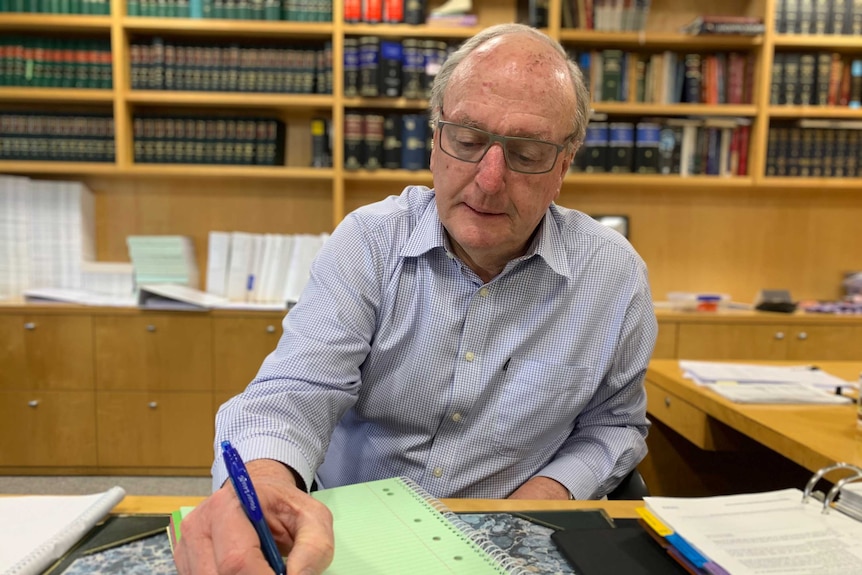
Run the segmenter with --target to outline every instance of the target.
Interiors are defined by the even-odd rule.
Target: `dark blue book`
[[[408,170],[421,170],[426,168],[426,139],[427,117],[423,114],[405,114],[402,118],[402,129],[401,168]]]

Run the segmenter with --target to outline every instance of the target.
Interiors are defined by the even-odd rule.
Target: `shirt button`
[[[462,418],[461,414],[456,412],[456,413],[453,414],[451,419],[455,422],[459,422]]]
[[[438,467],[434,469],[433,472],[434,477],[439,478],[441,477],[443,473],[443,469],[440,467]]]
[[[474,360],[475,356],[473,352],[467,352],[464,357],[465,357],[466,361],[471,362]]]
[[[479,290],[479,295],[484,298],[488,296],[489,292],[488,288],[484,287]]]

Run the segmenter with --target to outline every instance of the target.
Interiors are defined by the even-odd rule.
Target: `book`
[[[862,573],[862,523],[855,515],[842,512],[842,506],[834,504],[839,495],[843,499],[849,483],[862,479],[862,469],[845,462],[819,469],[810,479],[804,489],[790,488],[775,491],[707,497],[644,497],[645,508],[639,510],[643,527],[657,538],[666,541],[668,552],[692,573],[731,573],[735,575],[755,575],[767,572],[771,575],[796,575],[802,573]],[[826,495],[813,490],[828,473],[839,471],[851,474],[836,482]]]
[[[0,571],[5,575],[39,575],[67,552],[107,515],[125,496],[125,491],[120,487],[116,486],[104,492],[88,495],[56,496],[29,496],[0,498],[0,517],[16,519],[4,521],[0,525]]]
[[[395,477],[312,492],[312,497],[325,504],[332,512],[335,538],[335,557],[325,573],[329,575],[403,575],[437,575],[441,573],[469,573],[473,575],[510,574],[519,575],[527,573],[504,551],[461,519],[409,478]],[[182,518],[190,512],[189,507],[174,512],[167,533],[173,545],[182,538]]]

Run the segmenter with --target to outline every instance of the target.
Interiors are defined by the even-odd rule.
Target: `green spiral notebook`
[[[317,491],[311,494],[333,512],[335,539],[335,557],[325,575],[430,575],[453,574],[478,575],[527,575],[519,563],[483,535],[477,532],[411,480],[404,478],[392,478]],[[172,521],[174,532],[169,534],[173,540],[179,540],[181,520],[191,509],[185,508],[175,512]]]

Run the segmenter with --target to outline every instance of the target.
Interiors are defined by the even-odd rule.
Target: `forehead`
[[[524,132],[546,137],[570,131],[566,121],[560,118],[571,118],[574,108],[574,94],[565,59],[549,45],[529,36],[512,36],[494,39],[484,44],[464,59],[454,72],[444,97],[444,108],[447,118],[456,121],[470,120],[480,126],[493,130]]]

